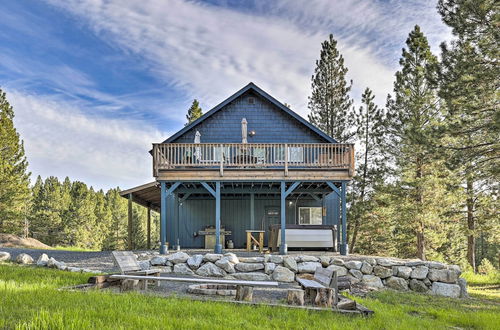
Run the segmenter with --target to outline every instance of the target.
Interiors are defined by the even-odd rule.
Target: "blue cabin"
[[[129,206],[133,201],[160,213],[160,252],[164,254],[168,246],[179,245],[183,248],[213,248],[216,253],[220,253],[225,249],[237,248],[267,247],[286,255],[288,248],[331,248],[343,254],[347,253],[346,234],[346,185],[352,179],[354,164],[354,146],[350,144],[340,144],[254,84],[251,82],[198,119],[160,143],[154,143],[151,151],[154,181],[122,192],[122,196],[129,199]]]

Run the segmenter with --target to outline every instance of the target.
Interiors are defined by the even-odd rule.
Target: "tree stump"
[[[343,298],[338,302],[337,307],[338,309],[347,310],[356,310],[357,307],[356,302],[350,299],[346,298]]]
[[[313,304],[316,296],[316,289],[314,288],[305,288],[305,302],[309,304]]]
[[[290,305],[294,305],[303,306],[305,303],[304,296],[305,292],[303,290],[295,289],[291,289],[287,291],[287,303]]]
[[[238,285],[236,289],[236,300],[241,301],[245,301],[252,302],[253,298],[253,287],[247,286],[242,286]]]
[[[314,305],[321,307],[332,307],[333,301],[334,293],[332,288],[317,288],[316,291],[316,296],[314,300]]]
[[[139,288],[139,280],[127,279],[123,279],[120,286],[120,291],[124,292],[125,291],[138,290]]]

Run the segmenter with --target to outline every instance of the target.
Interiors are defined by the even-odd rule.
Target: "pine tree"
[[[194,99],[191,106],[188,110],[188,112],[186,116],[187,122],[185,125],[186,126],[199,118],[203,115],[203,112],[201,108],[197,99]]]
[[[416,237],[416,257],[426,260],[427,254],[427,248],[433,247],[430,252],[434,253],[443,239],[441,235],[443,228],[443,210],[447,208],[447,203],[451,203],[446,188],[448,176],[443,159],[439,159],[436,147],[441,143],[438,132],[442,121],[442,115],[436,88],[429,80],[437,75],[435,71],[437,59],[431,52],[428,42],[418,25],[412,30],[406,42],[407,49],[403,49],[400,61],[401,70],[396,73],[396,80],[394,84],[394,97],[389,96],[387,102],[388,117],[392,122],[387,126],[388,134],[388,147],[385,152],[392,156],[396,167],[394,172],[398,182],[397,193],[393,202],[399,207],[399,222],[402,228],[410,227]]]
[[[312,93],[309,99],[309,108],[311,112],[308,117],[309,121],[330,136],[342,143],[347,142],[354,134],[352,129],[353,123],[352,118],[353,106],[352,108],[353,101],[349,95],[352,85],[352,81],[348,84],[346,77],[348,70],[344,64],[344,59],[337,48],[337,42],[330,33],[329,39],[323,42],[320,54],[320,59],[316,61],[316,66],[314,74],[312,77]]]
[[[478,263],[476,256],[476,239],[479,234],[478,221],[479,206],[486,207],[486,205],[477,203],[483,191],[488,191],[490,186],[498,181],[500,174],[500,124],[498,88],[500,84],[500,73],[498,44],[500,43],[500,33],[498,33],[498,20],[500,13],[500,6],[498,2],[489,0],[439,0],[438,9],[445,23],[451,27],[455,38],[450,45],[441,44],[442,58],[439,77],[440,95],[446,102],[446,121],[449,138],[443,146],[452,152],[451,157],[452,168],[460,175],[466,191],[463,203],[466,209],[465,222],[467,241],[467,259],[474,271]]]
[[[13,124],[14,110],[7,100],[5,93],[0,88],[0,232],[7,233],[22,234],[27,235],[27,215],[30,196],[29,184],[30,182],[30,173],[27,168],[28,166],[24,150],[24,145]]]
[[[384,174],[384,163],[381,151],[385,130],[385,117],[383,112],[375,105],[374,100],[375,97],[370,89],[366,88],[362,96],[362,104],[355,116],[356,121],[357,133],[356,137],[361,147],[361,151],[357,153],[357,166],[356,173],[352,183],[352,192],[349,197],[351,201],[348,218],[353,219],[350,223],[349,229],[350,233],[350,253],[354,251],[361,226],[371,221],[373,205],[372,195],[377,185],[381,184]]]
[[[110,211],[111,216],[109,229],[107,233],[107,237],[105,239],[103,248],[106,250],[122,250],[126,248],[128,234],[127,229],[128,220],[127,219],[127,201],[119,195],[119,189],[110,189],[106,194],[107,206]]]

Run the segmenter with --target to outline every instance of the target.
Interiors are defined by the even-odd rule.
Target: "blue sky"
[[[333,32],[349,70],[349,78],[354,80],[352,96],[357,101],[365,87],[370,87],[377,96],[376,100],[381,106],[392,87],[394,73],[398,68],[398,60],[406,37],[415,24],[419,24],[430,41],[433,51],[437,54],[439,42],[450,40],[450,31],[441,21],[435,9],[436,1],[358,1],[354,0],[264,1],[240,1],[120,0],[54,1],[21,0],[4,2],[0,14],[0,87],[6,91],[16,113],[15,123],[24,140],[32,175],[69,177],[103,189],[116,186],[125,188],[151,181],[151,160],[148,152],[152,143],[162,141],[184,125],[186,111],[193,98],[198,98],[205,112],[248,83],[252,81],[303,116],[307,115],[307,98],[310,92],[310,80],[322,41]]]

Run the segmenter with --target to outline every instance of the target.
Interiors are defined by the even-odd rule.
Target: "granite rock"
[[[234,273],[235,271],[234,263],[231,262],[229,258],[224,257],[214,263],[216,264],[215,265],[223,270],[227,273]]]
[[[186,275],[192,275],[195,273],[184,263],[177,263],[179,264],[175,264],[173,269],[173,273],[177,274]]]
[[[461,290],[459,285],[455,284],[451,284],[439,282],[434,282],[432,285],[431,291],[433,294],[448,297],[455,298],[459,298],[460,296]]]
[[[406,280],[402,278],[393,276],[390,276],[386,281],[385,286],[392,289],[400,291],[404,291],[408,290],[408,284]]]
[[[297,263],[293,257],[290,257],[288,256],[283,259],[283,265],[289,269],[294,272],[296,272],[298,271],[298,267]]]
[[[321,263],[317,262],[311,262],[302,262],[298,263],[298,272],[301,273],[314,273],[318,267],[322,268],[322,267]]]
[[[20,264],[33,264],[34,262],[33,258],[29,255],[25,253],[20,253],[16,258],[16,262]]]
[[[185,263],[190,257],[187,253],[180,251],[175,253],[174,253],[171,255],[167,256],[167,260],[175,264]]]
[[[349,269],[353,269],[360,270],[362,266],[362,262],[357,260],[353,260],[345,262],[345,267],[347,267]]]
[[[373,270],[373,266],[368,262],[367,261],[363,261],[361,268],[362,269],[360,269],[363,274],[371,274]]]
[[[427,277],[429,269],[425,266],[418,266],[414,268],[413,267],[412,273],[411,271],[410,277],[414,279],[424,279]]]
[[[264,265],[261,263],[247,263],[241,262],[237,264],[236,263],[235,268],[236,270],[242,272],[251,272],[260,270],[264,269]]]
[[[188,258],[186,262],[189,267],[194,270],[198,269],[201,265],[203,261],[203,255],[199,254],[197,254]]]
[[[200,276],[207,277],[222,277],[226,275],[226,272],[214,264],[210,262],[204,263],[201,267],[196,270],[196,274]]]
[[[384,286],[381,279],[378,277],[374,275],[363,275],[363,277],[361,283],[365,286],[369,288],[378,289],[383,288]]]
[[[373,271],[374,275],[375,275],[381,278],[387,278],[393,275],[393,273],[392,268],[389,268],[377,265],[377,266],[374,267]]]
[[[11,256],[10,253],[4,251],[0,251],[0,262],[4,262],[9,261],[11,260]]]
[[[327,269],[336,271],[337,272],[337,276],[346,276],[348,272],[348,270],[343,266],[333,265],[331,265],[327,267]]]
[[[233,277],[240,280],[260,281],[268,281],[270,280],[270,276],[266,274],[258,272],[249,272],[247,273],[236,273],[232,274]]]
[[[43,253],[37,260],[36,265],[42,267],[47,266],[47,261],[48,263],[49,258],[47,254]]]
[[[274,271],[272,275],[273,280],[280,282],[285,282],[289,283],[294,281],[295,275],[292,271],[285,267],[281,266],[277,266],[274,270]]]

